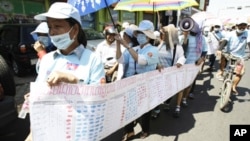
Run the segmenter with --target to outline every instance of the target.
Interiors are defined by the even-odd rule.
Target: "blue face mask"
[[[128,45],[129,47],[133,47],[133,43],[129,43]]]
[[[50,40],[48,36],[38,36],[37,40],[41,42],[45,47],[47,47],[51,44]]]
[[[137,35],[137,40],[140,45],[145,44],[147,42],[147,38],[145,34],[140,33],[138,34]]]

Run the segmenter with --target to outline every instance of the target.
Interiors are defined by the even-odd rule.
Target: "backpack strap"
[[[176,45],[175,43],[173,53],[173,57],[171,65],[172,67],[174,64],[174,63],[176,52]]]

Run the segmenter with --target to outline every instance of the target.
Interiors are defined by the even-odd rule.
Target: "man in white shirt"
[[[104,30],[103,34],[104,32],[105,39],[103,42],[99,43],[97,47],[95,52],[97,53],[97,54],[101,59],[104,65],[105,72],[106,78],[106,82],[109,83],[115,81],[116,79],[117,72],[118,68],[118,64],[115,57],[116,57],[116,43],[115,38],[114,38],[117,33],[113,26],[107,26]]]

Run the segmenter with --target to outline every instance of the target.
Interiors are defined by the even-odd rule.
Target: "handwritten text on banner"
[[[63,84],[51,88],[45,83],[31,83],[30,106],[30,114],[32,135],[34,141],[96,141],[106,137],[142,115],[178,92],[191,84],[195,78],[200,68],[193,65],[185,65],[180,68],[173,67],[169,68],[166,68],[160,72],[158,70],[142,74],[137,75],[111,83],[99,86],[95,86],[76,84]]]

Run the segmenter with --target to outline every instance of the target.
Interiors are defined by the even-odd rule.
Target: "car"
[[[98,44],[104,40],[105,38],[103,34],[104,33],[102,33],[90,28],[87,28],[83,29],[86,35],[87,41],[87,48],[91,49],[91,50],[95,51],[96,48]]]
[[[38,60],[37,52],[34,50],[33,45],[35,41],[30,33],[36,28],[38,24],[1,24],[0,27],[0,53],[6,61],[7,63],[13,71],[15,75],[19,76],[23,76],[35,70],[35,66]]]
[[[30,131],[30,126],[29,117],[22,119],[18,118],[18,111],[17,104],[15,99],[16,91],[16,87],[13,73],[10,72],[10,69],[6,62],[4,58],[0,55],[0,140],[3,141],[22,141],[26,138]]]
[[[0,126],[1,132],[0,130],[0,135],[4,133],[5,133],[3,129],[10,123],[17,119],[17,111],[14,98],[16,92],[14,78],[12,73],[10,73],[9,68],[3,57],[0,54]]]

